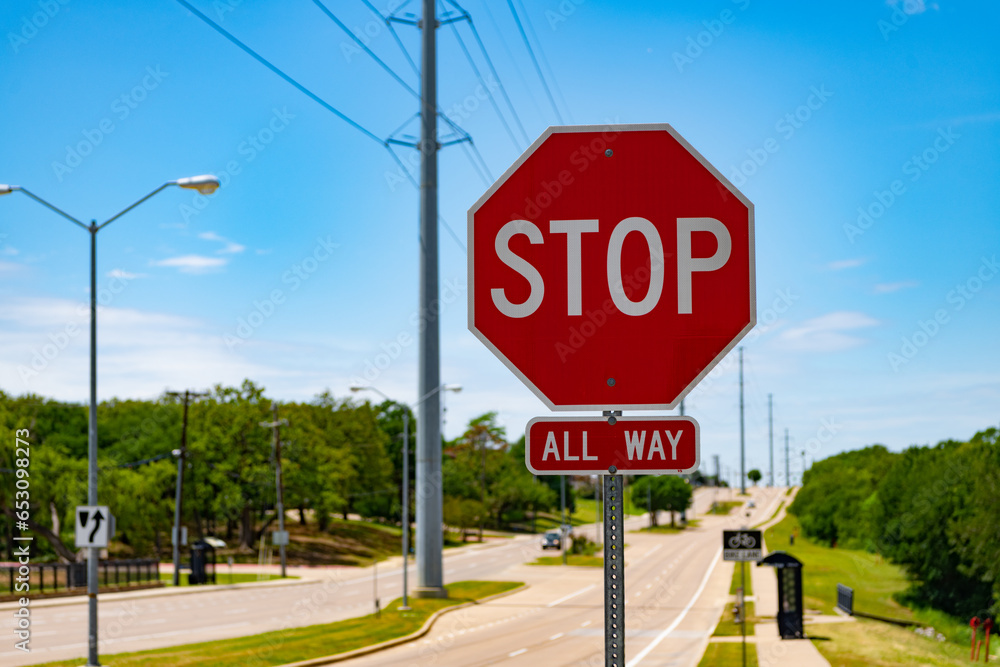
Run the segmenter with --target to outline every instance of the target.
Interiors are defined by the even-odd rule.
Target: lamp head
[[[197,190],[200,194],[208,195],[214,193],[220,185],[219,180],[213,175],[207,174],[179,179],[174,183],[181,188]]]
[[[9,194],[20,187],[6,184],[0,184],[0,195],[4,195]]]

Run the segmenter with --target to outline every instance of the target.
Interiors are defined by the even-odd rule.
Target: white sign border
[[[684,469],[673,468],[650,470],[645,469],[637,470],[618,468],[614,474],[643,475],[678,475],[691,474],[698,470],[700,466],[701,427],[697,420],[689,416],[632,416],[630,417],[616,417],[617,423],[661,421],[666,422],[684,421],[693,423],[695,431],[695,460],[692,467]],[[531,419],[528,423],[525,430],[525,465],[532,474],[541,476],[546,475],[606,475],[610,473],[607,468],[587,470],[569,470],[563,471],[537,470],[530,465],[530,429],[535,423],[583,422],[594,423],[607,421],[608,417],[582,416],[543,416]]]
[[[468,329],[552,411],[609,410],[673,410],[739,343],[756,325],[755,237],[754,218],[754,207],[748,198],[668,123],[549,126],[469,209],[467,216],[467,244],[468,288],[467,297]],[[665,130],[706,168],[725,187],[748,208],[749,272],[750,322],[703,370],[699,375],[680,392],[673,402],[666,404],[615,404],[556,405],[515,366],[475,325],[474,217],[476,212],[551,135],[559,133],[572,133],[595,132],[614,133]]]

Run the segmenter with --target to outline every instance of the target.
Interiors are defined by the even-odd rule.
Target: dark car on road
[[[550,548],[553,548],[557,550],[561,549],[561,537],[559,532],[549,532],[544,534],[541,544],[543,550]]]

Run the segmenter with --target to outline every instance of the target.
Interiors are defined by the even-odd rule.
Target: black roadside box
[[[805,638],[803,618],[802,562],[789,554],[777,550],[758,562],[758,566],[767,565],[775,567],[778,581],[778,605],[777,620],[779,632],[782,639],[800,639]]]
[[[193,543],[191,547],[190,566],[191,572],[188,576],[188,581],[189,585],[205,584],[210,582],[216,584],[215,569],[216,564],[215,555],[215,548],[204,540],[200,540]]]

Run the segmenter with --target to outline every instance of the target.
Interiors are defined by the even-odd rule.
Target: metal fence
[[[0,583],[6,580],[9,594],[23,592],[23,584],[28,583],[28,593],[44,593],[67,592],[76,589],[85,589],[87,585],[87,562],[74,563],[34,564],[23,566],[0,566]],[[156,559],[134,559],[128,560],[99,561],[98,581],[100,587],[119,587],[160,582],[159,563]],[[24,576],[22,568],[28,568],[28,574]]]
[[[854,615],[853,603],[854,601],[854,593],[853,589],[842,584],[837,583],[837,607],[849,615]]]

